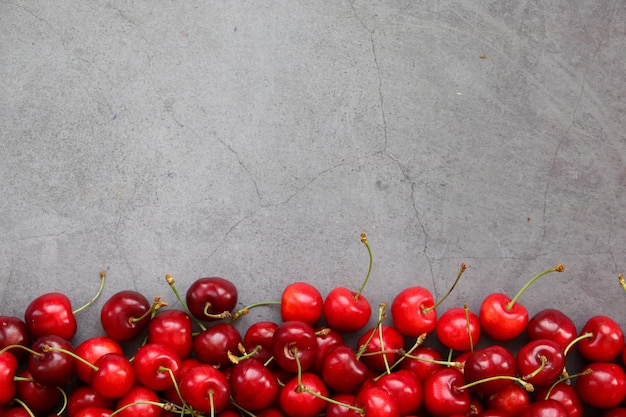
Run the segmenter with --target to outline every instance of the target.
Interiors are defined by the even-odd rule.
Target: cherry
[[[196,280],[189,286],[186,295],[186,305],[192,315],[198,319],[204,321],[214,321],[230,317],[237,304],[238,298],[238,291],[234,284],[229,280],[219,277],[204,277]]]
[[[568,412],[568,417],[582,417],[584,413],[583,405],[578,395],[574,386],[569,384],[564,381],[562,381],[549,386],[541,387],[536,390],[534,395],[536,399],[551,399],[560,402]]]
[[[20,399],[27,405],[32,412],[38,415],[50,413],[62,400],[63,395],[58,387],[43,386],[32,379],[32,376],[29,370],[25,369],[19,375],[20,378],[16,379],[17,394]]]
[[[407,370],[399,370],[389,374],[385,374],[376,381],[375,385],[386,390],[396,401],[398,412],[400,416],[406,416],[417,412],[422,402],[422,385],[416,375]],[[367,407],[364,407],[366,411],[367,413]]]
[[[168,401],[179,406],[183,406],[183,400],[179,394],[179,390],[177,384],[174,384],[172,387],[162,392],[164,398]],[[177,383],[180,381],[180,376],[187,370],[203,364],[195,358],[188,358],[181,361],[181,364],[179,376]]]
[[[275,376],[263,363],[258,360],[253,358],[249,358],[241,361],[232,367],[229,380],[232,399],[240,406],[249,411],[257,411],[262,410],[272,405],[278,396],[279,390],[278,380]]]
[[[228,323],[218,323],[213,326],[201,332],[195,339],[193,343],[194,351],[200,362],[220,367],[224,367],[231,364],[228,354],[228,352],[237,352],[239,344],[242,344],[242,337],[236,327]]]
[[[405,357],[399,365],[400,369],[404,369],[409,370],[415,374],[420,381],[424,381],[427,377],[433,373],[438,369],[442,367],[443,356],[434,348],[427,346],[419,346],[411,351],[409,355],[405,355]]]
[[[542,339],[550,339],[560,345],[563,350],[576,338],[577,332],[575,324],[569,317],[559,310],[550,308],[538,312],[528,321],[526,329],[526,335],[529,340]]]
[[[360,390],[355,399],[354,406],[363,409],[364,411],[363,415],[367,415],[369,417],[400,417],[400,414],[396,400],[388,391],[382,388],[374,386]]]
[[[622,403],[626,397],[626,375],[623,369],[617,364],[604,362],[595,362],[586,366],[582,371],[583,375],[578,376],[576,383],[576,390],[582,402],[593,407],[606,409],[616,407]]]
[[[464,378],[467,383],[472,383],[494,377],[505,377],[487,382],[483,382],[472,387],[472,391],[482,395],[491,395],[501,390],[514,382],[510,379],[506,378],[515,377],[517,371],[515,358],[505,347],[498,345],[493,345],[477,350],[466,359],[464,369]]]
[[[32,414],[29,414],[29,413],[24,406],[18,406],[10,409],[5,412],[2,416],[3,417],[32,417]]]
[[[99,296],[103,290],[105,279],[105,275],[104,271],[100,271],[100,286],[96,294],[88,303],[73,311],[70,299],[65,295],[61,293],[55,292],[44,294],[34,299],[27,307],[25,311],[25,323],[32,338],[37,339],[50,335],[55,335],[67,340],[72,339],[76,333],[77,329],[77,325],[75,314],[90,306]]]
[[[329,327],[340,332],[351,333],[363,329],[368,322],[371,316],[371,306],[369,302],[362,294],[371,274],[373,262],[373,256],[365,233],[361,233],[361,242],[366,246],[369,256],[369,266],[367,274],[361,286],[357,292],[352,291],[344,287],[337,287],[330,291],[323,304],[323,313]]]
[[[5,350],[0,350],[0,405],[7,404],[15,397],[16,391],[16,386],[14,380],[18,367],[18,362],[13,354]]]
[[[40,338],[34,342],[31,348],[36,353],[32,353],[29,357],[28,366],[34,380],[45,386],[61,386],[68,383],[75,374],[76,365],[73,357],[67,353],[74,353],[74,348],[70,342],[57,335],[48,335]],[[53,351],[48,348],[61,349],[64,351]]]
[[[353,405],[357,396],[353,394],[343,394],[339,393],[332,396],[331,401],[326,405],[325,414],[326,417],[356,417],[355,411],[351,408],[347,407],[347,405]]]
[[[295,373],[298,369],[297,359],[302,372],[308,370],[313,364],[315,360],[316,350],[317,345],[315,332],[309,324],[301,321],[288,321],[281,324],[276,330],[273,336],[272,343],[272,351],[274,359],[279,366],[286,371]],[[295,348],[297,351],[297,357],[294,353]]]
[[[436,325],[436,333],[439,340],[443,345],[453,350],[464,351],[472,349],[474,345],[478,343],[480,336],[480,325],[478,317],[476,314],[466,309],[467,305],[463,308],[453,308],[448,310],[441,315]]]
[[[76,417],[108,417],[114,412],[110,409],[101,407],[93,406],[89,406],[79,410],[75,416]]]
[[[286,286],[281,295],[280,311],[281,317],[284,322],[289,321],[302,321],[313,327],[321,318],[323,309],[323,300],[319,291],[311,284],[304,282],[295,282]]]
[[[107,300],[102,306],[100,318],[101,324],[104,330],[109,337],[119,342],[126,342],[135,339],[147,326],[153,312],[166,304],[161,302],[158,296],[151,305],[146,297],[137,291],[129,290],[124,290],[116,293]]]
[[[133,366],[135,375],[138,381],[150,390],[161,391],[171,388],[180,374],[181,368],[181,361],[175,351],[168,346],[154,343],[148,343],[138,349],[134,357]]]
[[[346,345],[339,345],[332,348],[327,354],[322,367],[321,375],[324,382],[332,389],[339,393],[355,393],[365,382],[369,375],[369,371],[366,365],[358,360],[354,351]]]
[[[418,286],[406,288],[396,295],[391,306],[391,311],[394,327],[403,335],[409,337],[418,337],[423,334],[431,334],[435,329],[437,318],[436,309],[449,295],[455,287],[467,267],[465,264],[462,264],[458,276],[450,289],[444,297],[435,304],[432,294],[428,289]]]
[[[431,416],[438,417],[448,416],[456,414],[464,415],[468,412],[470,405],[470,394],[468,390],[460,389],[464,384],[463,373],[454,368],[441,368],[428,377],[423,384],[423,403],[426,410]]]
[[[324,364],[324,362],[329,351],[333,349],[334,347],[344,345],[344,342],[342,334],[335,330],[328,328],[324,328],[320,329],[316,329],[316,350],[315,359],[310,371],[321,374]]]
[[[122,347],[114,340],[105,336],[98,336],[87,339],[77,346],[74,352],[86,361],[93,364],[102,356],[108,353],[116,353],[122,356],[123,352]],[[87,384],[91,380],[93,369],[82,361],[76,361],[76,373],[79,379]]]
[[[358,350],[357,357],[361,360],[370,368],[377,371],[384,371],[400,357],[400,352],[404,347],[404,337],[394,327],[382,325],[380,325],[365,332],[357,341]]]
[[[163,410],[163,406],[159,406],[160,402],[159,396],[154,391],[142,386],[134,386],[131,390],[117,401],[115,416],[124,417],[134,417],[138,416],[145,417],[160,417]]]
[[[180,359],[184,359],[190,356],[193,348],[192,325],[191,319],[187,313],[183,311],[174,309],[161,311],[149,321],[148,328],[148,343],[156,343],[166,345],[174,351]]]
[[[612,361],[618,357],[624,348],[624,335],[618,323],[609,317],[602,315],[597,315],[588,319],[581,331],[581,335],[591,333],[592,337],[581,339],[578,343],[578,349],[580,354],[589,361],[596,362],[608,362]]]
[[[94,371],[90,380],[90,384],[97,393],[104,398],[115,399],[123,396],[130,391],[134,384],[135,378],[133,367],[129,360],[122,355],[115,353],[109,353],[100,357],[94,364]]]
[[[30,345],[30,335],[27,326],[22,320],[17,317],[11,316],[0,316],[0,349],[3,349],[8,346],[13,345],[19,345],[26,346]],[[8,349],[18,360],[26,358],[27,354],[25,350],[17,348]]]
[[[565,355],[560,345],[552,340],[544,339],[537,339],[529,342],[520,348],[517,355],[517,370],[524,380],[536,386],[542,386],[549,385],[555,382],[562,373],[565,367]]]
[[[327,403],[325,399],[320,397],[328,397],[328,390],[320,377],[313,373],[308,372],[304,372],[285,383],[278,396],[278,402],[282,411],[288,416],[293,417],[314,417],[321,413],[325,410]]]
[[[182,373],[179,384],[180,393],[185,401],[193,408],[201,412],[214,414],[218,413],[224,409],[228,403],[230,392],[229,382],[223,374],[212,366],[203,364],[191,368]]]
[[[527,390],[521,386],[516,384],[512,384],[489,396],[486,402],[486,408],[492,410],[496,410],[505,412],[512,416],[517,414],[520,410],[530,404],[530,398]]]
[[[264,363],[268,361],[272,356],[271,350],[273,334],[278,327],[278,324],[270,321],[259,321],[261,322],[256,322],[249,326],[244,335],[243,340],[243,345],[246,351],[253,351],[258,345],[261,349],[256,351],[254,357]]]
[[[560,264],[555,267],[542,272],[538,274],[525,284],[515,296],[511,299],[506,295],[502,293],[494,293],[487,296],[482,302],[479,313],[479,318],[482,331],[490,338],[495,341],[500,342],[512,340],[524,332],[528,322],[528,310],[517,302],[518,298],[525,292],[528,287],[541,277],[552,272],[564,272],[564,266]]]
[[[68,416],[71,417],[75,416],[79,410],[90,406],[108,409],[112,409],[115,404],[115,400],[105,398],[100,395],[89,385],[84,385],[76,388],[68,397],[67,412]]]
[[[536,401],[530,404],[524,408],[518,413],[516,417],[569,417],[567,411],[563,405],[559,402],[551,399],[543,400]]]

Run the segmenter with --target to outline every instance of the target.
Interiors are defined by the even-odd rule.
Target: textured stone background
[[[102,267],[110,277],[102,299],[79,317],[80,338],[99,333],[99,305],[119,289],[138,289],[150,297],[158,295],[178,306],[163,277],[172,273],[182,291],[197,277],[216,275],[231,279],[239,286],[241,304],[278,299],[283,286],[298,279],[314,283],[324,295],[337,284],[357,289],[368,267],[367,251],[359,241],[360,231],[368,233],[376,263],[366,295],[375,306],[410,285],[425,285],[440,297],[451,284],[462,261],[470,268],[443,309],[468,303],[476,312],[485,294],[500,290],[512,295],[534,274],[562,261],[567,272],[544,277],[521,300],[532,313],[546,307],[559,307],[580,325],[592,314],[609,314],[626,327],[626,295],[617,282],[617,273],[626,273],[626,168],[626,3],[620,0],[528,2],[474,1],[292,1],[263,2],[229,1],[40,2],[0,1],[0,133],[1,137],[0,268],[2,314],[22,315],[26,305],[35,295],[54,290],[68,293],[77,307],[92,296]],[[260,308],[242,322],[242,329],[255,319],[276,317],[276,309]]]

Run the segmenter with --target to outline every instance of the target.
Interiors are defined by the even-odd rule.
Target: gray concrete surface
[[[0,124],[1,150],[0,250],[1,314],[22,315],[26,304],[37,295],[53,290],[67,293],[78,306],[96,290],[99,269],[107,269],[109,280],[102,299],[79,316],[80,338],[99,333],[98,309],[113,292],[129,288],[176,303],[163,277],[172,273],[182,291],[197,277],[218,275],[232,280],[239,286],[241,304],[278,299],[283,286],[298,279],[314,283],[324,295],[337,284],[357,288],[367,269],[368,257],[358,235],[367,231],[375,258],[371,282],[365,293],[373,304],[391,300],[403,287],[422,284],[441,296],[451,284],[462,261],[470,268],[443,309],[468,303],[475,311],[486,294],[498,290],[513,295],[531,275],[561,262],[567,272],[545,277],[521,299],[531,313],[546,307],[562,308],[580,325],[592,314],[609,314],[626,327],[626,295],[617,282],[617,273],[626,273],[626,86],[626,3],[621,0],[528,2],[478,1],[224,1],[44,2],[13,0],[0,2]],[[276,318],[276,309],[260,308],[243,320],[242,327],[260,318]]]

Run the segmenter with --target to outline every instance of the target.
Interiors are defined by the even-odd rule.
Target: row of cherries
[[[626,355],[624,336],[618,324],[608,316],[592,316],[579,333],[571,319],[558,309],[545,309],[532,316],[517,300],[534,281],[549,273],[564,271],[562,264],[534,276],[513,299],[499,292],[486,296],[477,315],[466,306],[437,313],[437,308],[449,293],[436,303],[429,289],[418,286],[403,289],[392,301],[389,314],[386,303],[378,306],[376,326],[367,327],[374,309],[362,293],[371,273],[372,257],[365,235],[361,235],[370,255],[370,269],[359,291],[336,287],[324,298],[312,284],[295,281],[283,290],[280,301],[253,304],[237,311],[238,292],[233,282],[220,277],[198,278],[181,297],[171,276],[165,276],[182,308],[172,309],[158,297],[151,302],[138,291],[126,290],[114,294],[102,305],[100,319],[105,335],[93,337],[74,345],[72,341],[77,331],[76,314],[96,301],[104,286],[105,275],[102,271],[100,291],[85,306],[73,310],[70,299],[62,293],[45,293],[29,303],[23,318],[0,315],[0,416],[128,417],[133,416],[313,417],[323,414],[329,417],[471,416],[484,417],[581,417],[592,412],[603,417],[626,417]],[[236,321],[253,307],[268,304],[279,304],[281,322],[255,321],[242,334]],[[575,349],[585,364],[574,374],[567,369],[567,357]],[[525,344],[514,353],[506,344],[523,338]],[[346,342],[346,335],[359,335],[355,347]],[[491,342],[477,349],[482,334]],[[467,267],[463,263],[451,291]]]

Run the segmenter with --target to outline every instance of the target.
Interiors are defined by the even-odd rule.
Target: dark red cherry
[[[238,298],[238,292],[234,284],[229,280],[219,277],[206,277],[204,278],[199,278],[190,285],[186,294],[186,300],[187,306],[191,314],[200,320],[207,321],[215,321],[229,316],[236,307]]]

